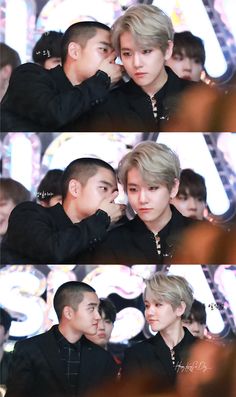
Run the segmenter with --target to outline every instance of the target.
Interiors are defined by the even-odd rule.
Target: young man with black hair
[[[2,263],[19,263],[23,264],[28,263],[80,263],[79,258],[83,252],[92,250],[99,242],[105,239],[110,222],[116,222],[123,216],[124,206],[120,204],[115,204],[114,200],[118,194],[117,182],[114,169],[107,163],[100,159],[94,158],[81,158],[73,161],[66,167],[62,177],[62,203],[49,208],[45,208],[38,204],[30,202],[17,206],[10,216],[8,229],[2,244]]]
[[[116,317],[116,309],[113,303],[110,299],[106,298],[107,299],[104,298],[100,299],[99,309],[99,312],[101,317],[99,321],[98,320],[98,325],[96,334],[92,335],[88,335],[87,338],[93,342],[106,349],[107,351],[109,341],[110,339]]]
[[[189,31],[185,31],[181,32],[174,33],[174,43],[172,56],[166,61],[166,65],[168,65],[178,76],[180,78],[198,82],[201,78],[202,71],[204,70],[205,58],[205,51],[203,42],[200,37],[194,35]]]
[[[190,312],[187,318],[185,318],[182,322],[184,327],[188,328],[188,329],[192,334],[192,335],[201,339],[204,339],[205,335],[206,325],[206,310],[205,305],[201,302],[195,299],[194,299]]]
[[[11,131],[54,131],[67,130],[67,126],[103,100],[109,92],[110,84],[119,81],[121,77],[121,66],[114,63],[115,54],[111,47],[110,34],[110,28],[106,25],[93,21],[86,21],[73,24],[65,32],[62,39],[62,65],[47,71],[42,66],[31,63],[27,63],[18,68],[12,76],[7,92],[2,102],[1,130],[5,132]]]
[[[203,220],[204,218],[204,212],[207,206],[206,202],[207,194],[206,186],[204,178],[199,174],[195,172],[191,169],[182,169],[180,176],[180,181],[178,193],[175,197],[171,199],[171,202],[183,216],[189,217],[194,219]]]
[[[90,390],[99,386],[108,379],[115,379],[117,371],[116,365],[110,354],[99,346],[86,339],[83,334],[95,335],[100,317],[98,310],[99,300],[93,288],[85,283],[77,281],[63,283],[58,289],[54,297],[54,306],[60,324],[54,326],[47,332],[16,343],[13,354],[12,367],[7,384],[7,390],[6,397],[82,397]]]
[[[5,385],[7,380],[10,365],[12,357],[12,353],[4,351],[4,345],[7,341],[9,337],[9,332],[11,325],[12,319],[10,315],[7,311],[0,307],[0,385]]]

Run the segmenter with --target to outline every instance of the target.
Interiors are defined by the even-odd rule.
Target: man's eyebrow
[[[98,306],[98,303],[93,302],[95,303],[92,302],[87,304],[89,305],[88,306],[94,307]]]
[[[99,183],[104,184],[110,187],[111,187],[115,186],[113,184],[109,182],[104,180],[100,180]]]
[[[122,52],[124,50],[129,51],[130,49],[131,48],[123,47],[121,48]]]
[[[103,44],[104,45],[112,48],[112,46],[109,42],[101,41],[100,40],[99,44]]]

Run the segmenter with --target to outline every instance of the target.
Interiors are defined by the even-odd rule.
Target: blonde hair
[[[116,20],[111,29],[112,37],[111,35],[112,44],[119,55],[120,53],[120,35],[125,32],[130,32],[139,46],[156,47],[160,48],[164,54],[168,46],[168,42],[169,40],[173,41],[174,35],[174,29],[170,18],[159,8],[153,5],[138,4],[138,5],[129,7],[125,13]]]
[[[140,172],[144,181],[150,185],[160,183],[166,185],[170,192],[173,187],[176,179],[179,179],[180,175],[180,164],[178,156],[167,146],[164,144],[159,144],[153,141],[146,141],[139,144],[130,152],[123,157],[120,162],[118,168],[118,178],[125,191],[127,191],[127,175],[131,168],[137,168]]]
[[[193,296],[193,292],[192,288],[188,282],[184,277],[180,276],[171,275],[167,275],[161,272],[156,272],[150,279],[146,280],[146,288],[144,292],[144,300],[147,288],[152,293],[156,300],[160,302],[164,301],[165,302],[170,303],[174,311],[183,301],[186,305],[186,309],[182,316],[182,319],[187,319],[189,315],[192,305],[194,299]]]

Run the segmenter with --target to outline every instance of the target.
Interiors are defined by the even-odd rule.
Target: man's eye
[[[123,52],[122,51],[122,55],[123,57],[127,57],[131,56],[131,53],[127,51]]]
[[[144,55],[145,54],[148,54],[152,52],[152,49],[146,49],[142,51]]]

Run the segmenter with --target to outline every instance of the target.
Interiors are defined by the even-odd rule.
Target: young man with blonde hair
[[[177,374],[181,370],[185,369],[188,351],[196,339],[187,329],[182,326],[182,319],[187,318],[190,311],[193,300],[192,288],[184,277],[156,272],[150,279],[146,281],[146,288],[143,296],[145,308],[145,318],[151,329],[156,335],[140,343],[138,343],[126,350],[122,368],[123,378],[132,373],[138,375],[146,373],[153,375],[161,383],[162,381],[170,385],[175,383]]]
[[[128,196],[129,203],[136,214],[132,220],[108,233],[106,241],[97,247],[93,260],[100,263],[121,263],[125,264],[144,263],[162,263],[165,261],[171,261],[174,250],[178,244],[182,233],[193,221],[183,216],[170,204],[170,200],[175,197],[178,191],[180,171],[180,165],[178,157],[170,148],[165,145],[150,141],[146,141],[139,144],[121,159],[118,169],[118,178]]]
[[[94,130],[137,131],[158,131],[162,130],[168,120],[175,111],[180,94],[191,84],[190,82],[179,78],[169,67],[165,67],[165,63],[172,56],[173,41],[174,31],[171,20],[162,10],[153,5],[140,4],[129,7],[124,14],[117,19],[112,27],[112,44],[121,60],[126,71],[130,78],[130,81],[114,90],[109,96],[108,101],[102,106],[97,108],[92,121]]]

